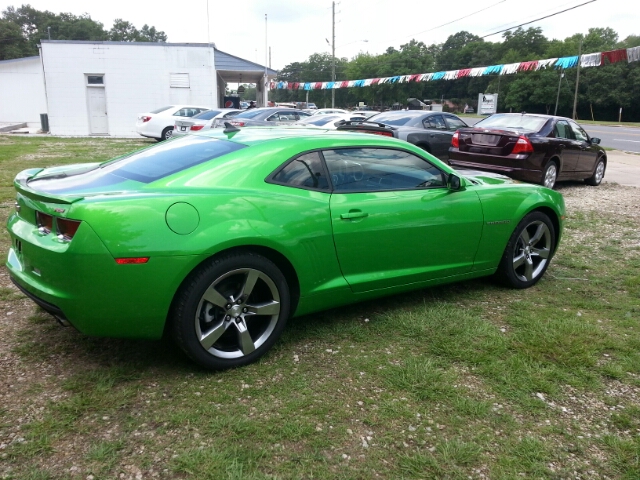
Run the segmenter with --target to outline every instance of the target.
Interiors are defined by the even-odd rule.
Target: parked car
[[[536,185],[514,182],[504,176],[456,171],[412,144],[381,136],[301,128],[225,128],[188,135],[106,162],[24,170],[16,176],[17,206],[7,221],[10,236],[7,271],[20,290],[60,321],[88,335],[152,339],[171,335],[190,358],[207,368],[218,369],[250,364],[266,353],[281,334],[288,318],[355,302],[449,282],[496,274],[508,287],[529,288],[541,279],[555,252],[562,233],[565,211],[562,194]]]
[[[175,105],[171,106],[167,106],[145,113],[139,114],[136,123],[136,132],[144,137],[153,138],[159,141],[165,140],[171,137],[173,133],[173,129],[176,121],[190,118],[209,109],[208,107],[184,105]]]
[[[285,107],[265,107],[247,110],[233,117],[230,122],[234,126],[240,127],[251,126],[262,126],[289,125],[303,118],[310,116],[308,113],[296,109]]]
[[[606,151],[599,146],[600,138],[591,137],[574,121],[564,117],[533,114],[495,114],[476,123],[474,127],[462,128],[453,136],[449,155],[451,164],[455,166],[481,169],[501,173],[519,180],[542,184],[552,189],[558,180],[583,180],[589,185],[598,186],[604,177],[607,161]]]
[[[205,129],[217,127],[217,121],[224,121],[242,112],[240,109],[232,109],[224,108],[222,109],[215,109],[206,111],[194,116],[189,120],[177,120],[174,127],[173,134],[175,136],[184,135]]]
[[[317,110],[318,108],[315,103],[311,102],[307,103],[307,108],[313,110]]]
[[[314,112],[309,112],[313,115],[317,115],[338,114],[344,114],[349,113],[347,110],[335,108],[321,108],[323,109],[319,109],[312,111]]]
[[[417,110],[400,110],[380,113],[369,117],[366,123],[340,126],[339,130],[355,130],[367,133],[375,133],[388,136],[392,136],[416,145],[442,160],[447,160],[449,153],[449,148],[454,131],[462,127],[467,127],[466,123],[458,117],[452,114],[437,112]]]
[[[346,122],[361,122],[365,120],[364,116],[358,114],[358,112],[349,112],[345,114],[331,114],[313,115],[295,122],[293,125],[309,126],[326,128],[331,129],[337,129],[338,127]]]

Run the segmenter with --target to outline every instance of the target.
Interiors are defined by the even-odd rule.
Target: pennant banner
[[[640,46],[633,48],[586,54],[579,56],[573,56],[530,61],[500,65],[419,74],[401,75],[390,77],[343,81],[323,82],[290,83],[285,81],[270,81],[270,89],[296,89],[311,90],[362,87],[392,83],[421,82],[443,80],[453,80],[466,77],[476,77],[488,75],[510,75],[525,71],[536,71],[549,68],[562,69],[574,68],[579,65],[584,68],[600,66],[623,61],[632,62],[640,61]]]

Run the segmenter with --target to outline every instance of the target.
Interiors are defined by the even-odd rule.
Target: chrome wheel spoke
[[[247,304],[247,308],[249,309],[248,313],[254,315],[278,315],[280,312],[280,303],[274,300],[273,301],[257,304],[251,305]]]
[[[513,266],[514,270],[520,267],[525,261],[525,257],[524,253],[521,253],[520,255],[514,258],[513,262]]]
[[[531,281],[533,278],[533,262],[530,258],[526,258],[525,265],[525,270],[524,275],[527,281]]]
[[[221,323],[207,332],[202,334],[200,338],[200,342],[203,347],[207,350],[212,347],[215,342],[219,339],[226,330],[230,324],[228,321],[219,322]]]
[[[539,224],[533,237],[529,240],[529,245],[534,245],[540,241],[543,236],[548,230],[548,229],[545,224],[541,223],[542,224]]]
[[[241,292],[239,296],[240,297],[248,298],[251,294],[257,282],[260,277],[260,273],[257,271],[252,269],[247,272],[246,278]]]
[[[531,248],[531,254],[539,257],[544,259],[548,259],[550,255],[550,253],[549,249],[545,248]]]
[[[221,308],[225,308],[225,306],[230,302],[226,298],[215,289],[214,286],[210,286],[205,292],[203,296],[204,300],[212,304]]]
[[[236,322],[236,326],[238,334],[238,340],[239,346],[243,354],[247,355],[251,353],[255,350],[255,345],[253,340],[247,328],[245,321],[241,320]]]

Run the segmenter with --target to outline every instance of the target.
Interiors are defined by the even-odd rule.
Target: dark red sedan
[[[449,163],[454,166],[498,172],[518,180],[541,184],[552,189],[558,180],[584,180],[587,184],[595,186],[600,184],[604,176],[607,162],[606,153],[599,145],[601,139],[589,136],[575,121],[563,117],[522,113],[524,114],[495,114],[480,121],[473,127],[459,129],[453,136],[449,154]]]

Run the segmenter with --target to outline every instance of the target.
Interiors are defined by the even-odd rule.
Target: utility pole
[[[554,115],[557,115],[557,111],[559,99],[561,85],[561,81],[564,76],[563,70],[561,69],[559,78],[559,82],[557,94],[556,102],[555,106]]]
[[[269,68],[271,68],[271,48],[269,45]]]
[[[580,75],[581,53],[581,52],[583,40],[582,36],[580,41],[579,48],[578,59],[577,70],[577,74],[575,88],[573,108],[573,114],[572,116],[573,120],[576,120],[577,114],[576,115],[577,104],[577,100],[579,81]]]
[[[332,4],[332,82],[335,82],[336,78],[335,71],[335,0]],[[331,107],[335,109],[335,88],[332,88]]]

